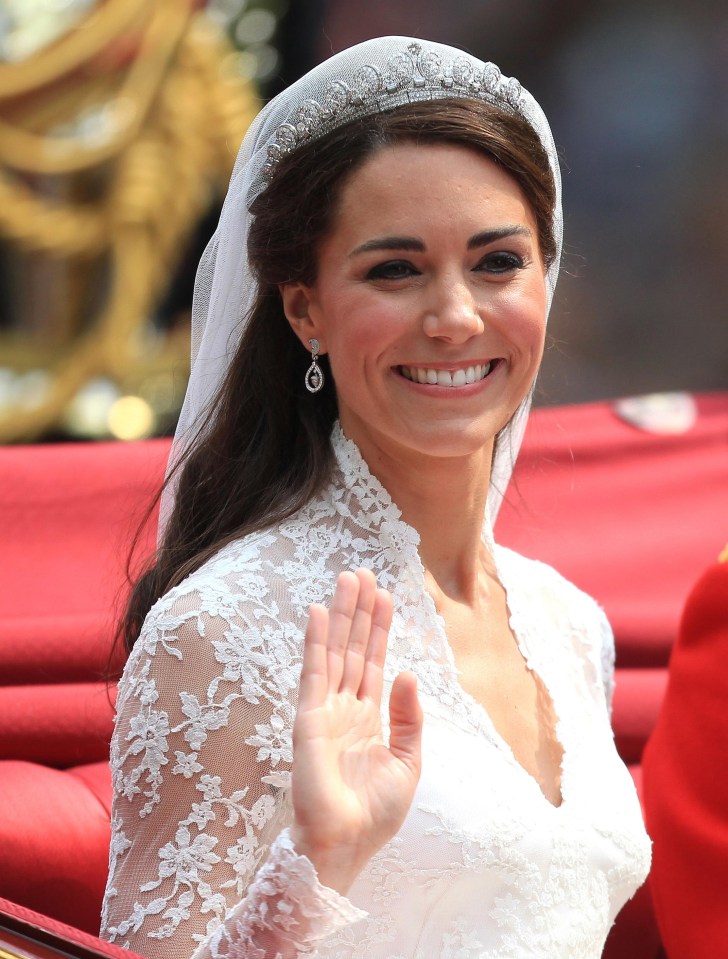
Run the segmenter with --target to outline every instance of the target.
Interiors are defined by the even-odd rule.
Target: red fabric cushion
[[[625,762],[629,764],[640,763],[645,744],[654,726],[659,712],[667,682],[667,670],[654,668],[646,669],[617,669],[612,722],[618,751]]]
[[[88,789],[89,793],[96,797],[110,820],[112,795],[111,788],[111,772],[109,762],[105,760],[101,762],[89,763],[70,768],[66,771],[69,776],[76,777]]]
[[[0,448],[0,501],[2,508],[3,552],[12,559],[0,598],[0,622],[32,619],[38,624],[49,617],[47,636],[58,617],[101,615],[106,620],[118,601],[120,588],[124,586],[128,545],[163,475],[170,441],[156,440],[130,444],[116,443],[56,445]],[[153,523],[144,539],[147,546],[153,545]],[[92,661],[97,662],[97,653],[91,651]]]
[[[0,619],[0,678],[4,685],[48,684],[99,681],[110,672],[110,645],[114,630],[113,610],[68,614],[36,615],[37,604],[20,615]],[[38,572],[53,577],[61,575],[51,564],[62,565],[63,553],[46,557],[46,569]],[[18,571],[10,574],[13,588]],[[89,602],[92,606],[97,600],[90,594]],[[85,580],[91,587],[93,578],[89,576]],[[93,542],[94,531],[88,531]]]
[[[70,774],[29,762],[3,761],[0,766],[0,897],[21,903],[41,913],[49,913],[61,921],[93,934],[98,933],[100,905],[106,880],[110,833],[109,808],[84,781],[87,776],[98,785],[106,774],[107,779],[106,792],[110,793],[108,766],[104,762],[96,772]]]
[[[116,690],[105,683],[77,683],[67,684],[0,687],[0,759],[23,759],[61,768],[80,763],[106,759],[113,726],[113,706]]]
[[[680,633],[671,661],[669,682],[659,719],[645,750],[643,767],[645,812],[654,843],[652,878],[657,915],[669,959],[712,959],[726,954],[728,939],[728,757],[728,564],[716,564],[707,570],[690,595],[681,624]]]

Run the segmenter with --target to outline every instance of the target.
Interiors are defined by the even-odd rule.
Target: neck
[[[492,443],[468,455],[452,457],[437,457],[411,451],[390,451],[383,445],[365,442],[359,444],[360,451],[373,475],[381,482],[398,507],[405,522],[418,531],[420,538],[420,557],[426,570],[429,586],[451,599],[473,605],[482,590],[484,572],[493,574],[493,562],[481,540],[488,490],[492,457]]]

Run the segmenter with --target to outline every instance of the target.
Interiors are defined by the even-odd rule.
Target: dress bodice
[[[256,959],[313,955],[342,959],[491,959],[564,956],[597,959],[615,914],[648,874],[650,852],[634,787],[615,749],[609,722],[613,660],[612,634],[600,607],[548,567],[495,545],[487,522],[483,534],[506,592],[513,631],[527,665],[536,672],[552,699],[562,756],[562,805],[553,807],[492,725],[486,711],[462,690],[443,622],[426,590],[416,531],[405,523],[395,505],[337,426],[332,437],[338,465],[327,487],[288,521],[230,544],[157,603],[150,612],[121,680],[112,755],[114,798],[110,868],[103,920],[103,935],[149,957],[234,956]],[[386,685],[404,668],[416,672],[425,717],[422,778],[403,828],[366,866],[345,899],[319,884],[309,861],[297,855],[289,839],[292,738],[303,635],[309,604],[330,600],[339,571],[366,565],[393,594],[395,609],[385,670]]]

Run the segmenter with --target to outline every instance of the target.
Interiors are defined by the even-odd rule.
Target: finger
[[[360,586],[358,577],[352,572],[347,571],[339,575],[329,613],[327,651],[328,690],[338,692],[344,668],[344,657],[348,644],[358,599]]]
[[[362,679],[365,663],[365,657],[370,638],[372,626],[372,617],[377,591],[375,575],[369,569],[358,569],[355,574],[359,582],[359,592],[344,658],[344,666],[339,691],[348,691],[357,696]]]
[[[367,648],[364,669],[359,691],[359,698],[371,698],[378,706],[381,701],[383,678],[383,672],[393,611],[393,603],[391,595],[387,590],[378,589],[375,597],[369,642]]]
[[[389,707],[390,717],[390,752],[411,769],[414,774],[419,777],[421,766],[421,745],[423,717],[417,693],[417,679],[410,671],[398,674],[392,688]]]
[[[327,644],[329,612],[323,605],[313,604],[310,608],[308,622],[304,640],[303,658],[299,691],[299,710],[314,709],[325,701],[328,687],[327,664]]]

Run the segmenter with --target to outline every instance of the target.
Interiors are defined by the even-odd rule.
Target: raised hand
[[[292,783],[294,818],[292,835],[298,852],[313,860],[321,882],[344,893],[368,859],[398,831],[409,809],[419,777],[422,715],[417,696],[416,679],[411,673],[400,673],[393,685],[389,703],[390,725],[389,746],[383,740],[380,713],[385,655],[392,614],[392,600],[388,592],[378,589],[372,572],[364,569],[340,574],[330,610],[320,605],[312,605],[305,641],[298,710],[293,732],[294,752]]]

